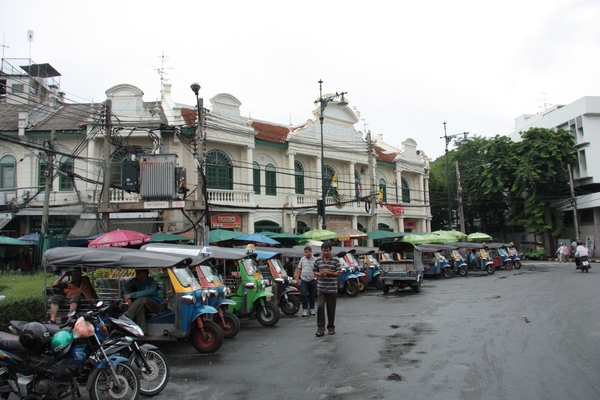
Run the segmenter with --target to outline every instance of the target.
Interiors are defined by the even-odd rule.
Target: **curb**
[[[559,262],[558,258],[557,258],[551,257],[553,258],[547,258],[545,261]],[[589,259],[590,262],[595,263],[599,263],[600,261],[600,259]],[[569,262],[573,263],[576,261],[573,259],[569,259],[568,263]]]

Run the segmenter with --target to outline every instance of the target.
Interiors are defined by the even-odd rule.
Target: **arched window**
[[[257,162],[253,162],[253,189],[256,195],[261,193],[261,178],[260,174],[261,174],[260,166]]]
[[[272,164],[268,164],[265,169],[265,195],[277,196],[277,189],[276,168]]]
[[[401,179],[402,183],[402,202],[405,203],[410,203],[411,199],[410,198],[410,189],[408,181],[404,178]]]
[[[295,193],[298,194],[304,194],[304,168],[301,162],[297,161],[294,162],[295,174]]]
[[[335,187],[332,186],[334,176],[337,176],[334,169],[330,165],[325,165],[323,172],[323,188],[325,192],[325,196],[332,196],[337,195],[338,191],[337,183]]]
[[[387,188],[385,179],[380,179],[379,184],[379,190],[378,197],[381,202],[386,203],[387,201]]]
[[[229,157],[221,150],[211,150],[206,153],[206,171],[207,187],[213,189],[218,189],[233,190],[233,165]]]
[[[16,158],[10,155],[5,155],[0,161],[0,188],[16,188]]]
[[[355,170],[354,172],[355,182],[355,196],[358,201],[362,196],[362,187],[360,179],[360,174],[359,172]]]
[[[281,233],[282,229],[281,228],[276,222],[266,220],[263,220],[255,222],[254,227],[254,233],[268,232]]]
[[[74,169],[74,158],[67,156],[63,156],[60,160],[58,168],[59,168],[59,191],[72,191],[74,188],[74,179],[73,175]]]

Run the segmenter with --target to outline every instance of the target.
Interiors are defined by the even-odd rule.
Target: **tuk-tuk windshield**
[[[499,247],[498,252],[501,256],[508,256],[508,254],[506,250],[502,248],[500,248]]]
[[[458,250],[452,250],[452,254],[453,258],[458,259],[462,258],[462,256]]]
[[[201,288],[198,282],[191,272],[186,267],[180,268],[176,267],[172,267],[172,270],[175,275],[180,283],[184,287],[191,287],[192,290],[198,290]]]
[[[434,254],[436,258],[436,260],[446,260],[446,258],[439,252],[435,252]]]
[[[490,256],[488,251],[484,249],[480,249],[480,254],[481,258],[489,258]]]
[[[349,266],[345,259],[342,257],[338,257],[338,259],[340,263],[340,267],[347,267]]]
[[[280,259],[273,258],[269,260],[272,264],[275,270],[278,274],[286,276],[287,275],[284,269],[282,268]]]
[[[352,253],[346,253],[347,260],[350,264],[355,265],[357,265],[358,264]]]
[[[200,268],[203,274],[205,279],[209,282],[212,283],[216,280],[220,280],[220,278],[217,272],[212,266],[206,265],[199,265]]]
[[[245,258],[242,263],[248,275],[252,275],[257,272],[258,272],[257,269],[254,259],[250,258]]]
[[[369,264],[377,264],[377,262],[376,258],[372,255],[371,254],[368,254],[364,255],[364,256],[366,260],[367,260]]]

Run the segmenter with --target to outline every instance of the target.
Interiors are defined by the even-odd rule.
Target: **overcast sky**
[[[397,146],[410,136],[432,160],[444,153],[443,121],[449,135],[469,131],[472,135],[489,136],[509,134],[514,128],[514,118],[524,113],[539,113],[545,104],[566,104],[585,96],[600,95],[600,0],[510,0],[494,3],[478,0],[402,2],[384,1],[169,1],[18,1],[5,1],[0,16],[0,33],[4,33],[4,58],[30,58],[38,63],[49,63],[61,73],[61,89],[74,102],[104,101],[106,89],[121,83],[131,83],[144,91],[145,102],[160,98],[160,79],[157,70],[164,52],[166,77],[173,85],[173,96],[176,102],[194,104],[195,98],[189,84],[198,81],[205,101],[219,93],[229,93],[240,99],[242,115],[283,124],[299,124],[312,117],[313,102],[319,95],[318,79],[322,79],[324,92],[347,91],[351,107],[356,107],[373,135],[382,134],[385,142]],[[27,42],[27,30],[34,30],[34,42]],[[355,128],[363,131],[363,120]]]

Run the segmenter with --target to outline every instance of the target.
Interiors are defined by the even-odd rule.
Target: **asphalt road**
[[[575,272],[573,264],[525,261],[521,270],[499,270],[493,275],[427,279],[420,294],[404,291],[385,295],[373,289],[355,298],[339,297],[335,336],[315,337],[316,317],[283,316],[275,327],[267,328],[254,321],[244,321],[238,337],[226,341],[217,354],[199,355],[188,342],[157,343],[168,358],[171,366],[171,379],[165,390],[153,399],[393,399],[600,399],[600,264],[594,264],[589,274]]]

